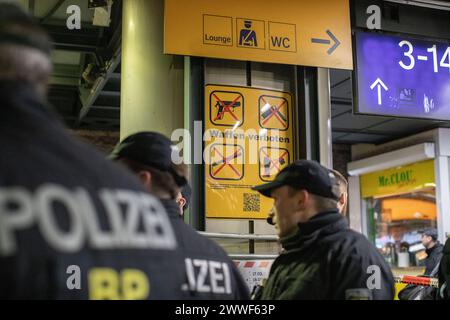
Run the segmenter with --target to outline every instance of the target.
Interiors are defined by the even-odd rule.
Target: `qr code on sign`
[[[246,212],[259,212],[260,210],[260,195],[258,194],[254,194],[244,193],[243,198],[243,211]]]

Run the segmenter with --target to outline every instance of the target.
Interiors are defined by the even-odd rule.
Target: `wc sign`
[[[297,52],[296,35],[296,25],[287,23],[268,22],[269,47],[270,50],[286,51],[293,52]]]

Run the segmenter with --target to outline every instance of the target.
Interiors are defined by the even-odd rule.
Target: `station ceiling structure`
[[[18,0],[21,5],[37,17],[50,34],[54,42],[55,51],[53,55],[54,69],[51,79],[49,99],[69,127],[96,130],[118,130],[120,123],[120,108],[121,68],[120,61],[121,33],[122,27],[121,14],[122,0],[114,0],[111,12],[111,22],[109,27],[93,26],[94,9],[88,9],[88,0],[73,0],[69,3],[77,5],[81,8],[82,18],[82,28],[75,33],[66,27],[67,14],[66,9],[69,4],[64,0]],[[419,132],[439,127],[450,127],[450,122],[361,115],[353,114],[352,72],[341,70],[330,70],[330,76],[333,143],[345,144],[368,143],[377,144]],[[450,11],[450,0],[444,1],[421,0],[415,1],[389,0],[393,3],[400,3]]]

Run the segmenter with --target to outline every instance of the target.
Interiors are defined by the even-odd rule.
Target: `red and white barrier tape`
[[[236,267],[247,268],[267,268],[271,266],[271,263],[274,261],[234,261]]]
[[[400,283],[417,285],[422,286],[433,287],[438,288],[438,279],[434,278],[420,277],[416,276],[400,275],[394,277],[395,282]]]

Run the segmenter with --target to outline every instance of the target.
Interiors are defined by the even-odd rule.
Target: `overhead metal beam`
[[[450,3],[442,1],[424,0],[386,0],[384,1],[390,2],[404,4],[415,6],[428,8],[441,10],[450,11]]]
[[[49,11],[44,17],[40,19],[41,24],[42,23],[45,23],[48,19],[52,17],[55,12],[64,4],[65,0],[58,0],[58,1]]]
[[[341,85],[350,80],[351,80],[351,77],[348,77],[336,83],[331,85],[331,89],[335,88]]]
[[[381,131],[373,130],[361,129],[341,128],[334,128],[333,127],[332,132],[339,133],[358,134],[378,135],[382,135],[387,136],[392,135],[396,135],[400,134],[397,132]]]
[[[87,27],[86,28],[82,27],[83,28],[74,33],[67,29],[66,25],[63,21],[55,20],[51,23],[43,24],[43,26],[49,34],[52,40],[53,45],[55,49],[83,52],[97,52],[100,48],[98,43],[99,41],[99,31],[97,28]]]
[[[80,90],[80,98],[83,105],[79,113],[77,124],[78,126],[86,116],[103,90],[106,84],[109,80],[111,76],[121,61],[121,51],[115,55],[115,56],[109,63],[105,74],[99,78],[94,86],[91,90]]]
[[[93,106],[92,105],[91,110],[96,110],[113,111],[120,111],[120,108],[116,107],[108,106]]]
[[[334,105],[346,105],[351,106],[353,105],[352,100],[353,99],[340,98],[331,96],[331,104]]]

